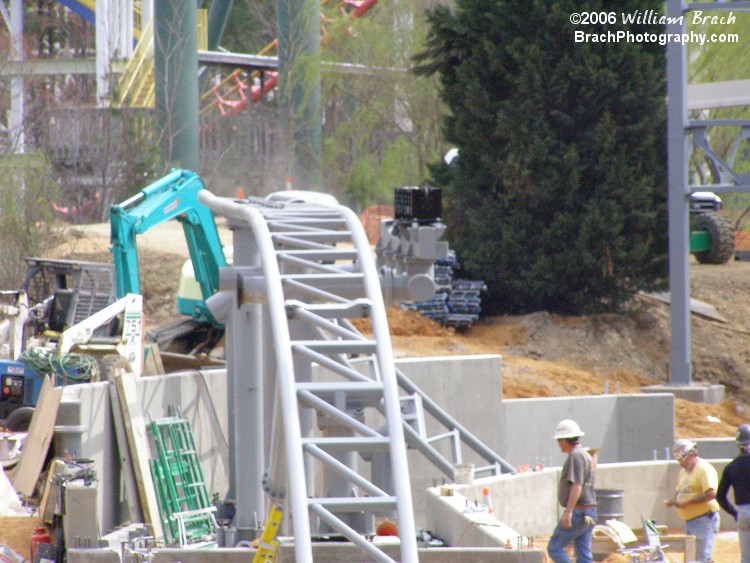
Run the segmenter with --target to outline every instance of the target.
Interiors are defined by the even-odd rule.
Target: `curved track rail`
[[[379,547],[366,539],[365,534],[372,531],[375,515],[396,515],[401,531],[401,562],[418,562],[413,509],[398,388],[383,298],[372,252],[362,226],[355,214],[346,207],[299,203],[240,202],[216,197],[205,191],[198,196],[205,205],[227,217],[231,227],[252,234],[256,257],[247,257],[254,274],[235,284],[236,276],[225,282],[223,289],[239,292],[237,303],[262,302],[270,324],[272,341],[262,347],[264,353],[273,353],[276,392],[275,427],[283,427],[282,451],[267,457],[278,462],[269,469],[265,481],[267,492],[278,497],[284,494],[291,510],[297,562],[312,561],[311,528],[344,536],[377,561],[393,561]],[[372,337],[365,337],[350,321],[367,318],[372,325]],[[359,466],[361,458],[374,461],[371,465],[390,468],[383,472]],[[236,428],[236,432],[254,432],[254,428]],[[311,379],[312,364],[317,364],[315,380]],[[317,416],[317,431],[308,423]],[[322,487],[314,477],[322,475]]]

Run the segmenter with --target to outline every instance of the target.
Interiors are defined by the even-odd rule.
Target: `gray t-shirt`
[[[563,466],[560,480],[558,488],[558,501],[562,507],[566,507],[571,486],[572,483],[578,483],[583,485],[577,505],[596,505],[596,495],[594,489],[594,480],[593,461],[590,455],[581,446],[577,446],[569,453],[568,457]]]

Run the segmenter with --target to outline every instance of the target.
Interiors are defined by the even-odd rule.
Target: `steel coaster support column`
[[[686,76],[686,54],[683,45],[671,41],[667,45],[667,90],[668,186],[669,267],[671,340],[669,374],[670,384],[690,385],[691,381],[689,283],[689,201],[687,167],[690,147],[686,133],[687,121]],[[676,23],[667,23],[666,33],[684,33],[685,27],[684,23],[685,5],[681,0],[667,0],[667,19]]]
[[[286,121],[284,125],[287,135],[288,157],[293,186],[315,190],[320,188],[322,149],[321,139],[322,134],[320,99],[320,21],[318,0],[277,0],[277,19],[279,75],[279,91]]]
[[[230,439],[232,458],[232,484],[236,505],[236,515],[233,524],[237,532],[237,541],[254,539],[261,527],[260,520],[266,515],[265,500],[262,484],[265,467],[265,443],[264,378],[269,351],[264,349],[262,339],[255,335],[263,334],[264,306],[260,303],[243,303],[237,303],[237,310],[230,317],[232,324],[225,333],[231,334],[232,348],[228,356],[233,362],[229,375],[232,382],[230,402],[233,406]],[[233,237],[235,273],[243,278],[242,284],[252,283],[252,279],[261,280],[257,241],[249,229],[233,229]]]
[[[197,171],[200,165],[199,150],[199,103],[197,49],[197,0],[158,0],[154,5],[155,35],[155,47],[154,51],[156,108],[160,119],[163,133],[163,149],[169,164]]]
[[[671,297],[670,310],[671,338],[669,377],[671,385],[691,385],[691,354],[690,349],[691,335],[689,259],[690,255],[689,198],[691,192],[708,189],[719,192],[746,192],[750,190],[745,176],[727,167],[716,181],[721,183],[710,186],[690,186],[688,176],[688,165],[693,131],[712,126],[726,126],[747,127],[747,121],[737,120],[689,121],[688,117],[687,94],[686,50],[684,45],[671,41],[667,45],[667,95],[668,171],[669,277]],[[745,12],[750,11],[750,1],[720,2],[698,2],[687,4],[682,0],[667,0],[667,18],[666,33],[671,34],[681,34],[685,32],[685,24],[692,10]],[[704,138],[699,137],[695,144],[701,149],[714,167],[718,162]]]
[[[102,106],[107,105],[111,94],[110,84],[112,73],[112,63],[117,58],[127,58],[132,52],[133,46],[133,35],[132,0],[99,0],[96,7],[95,18],[97,93],[98,103]]]
[[[284,303],[284,298],[280,283],[280,273],[268,227],[261,213],[250,206],[242,206],[219,199],[207,192],[201,192],[199,198],[207,207],[224,215],[228,218],[251,227],[265,278],[265,295],[273,333],[273,347],[277,364],[277,382],[279,399],[284,417],[284,450],[287,472],[288,501],[293,517],[293,528],[295,539],[295,560],[300,563],[312,563],[311,529],[308,515],[306,481],[301,443],[300,422],[296,401],[293,377],[286,375],[295,373],[291,351],[291,342]],[[245,482],[243,486],[262,488],[262,482],[254,483]],[[245,337],[260,339],[260,334],[245,333]],[[236,433],[251,430],[246,428],[235,428]]]
[[[208,39],[207,48],[212,51],[217,50],[225,29],[234,0],[213,0],[210,5],[208,13]]]
[[[307,494],[303,455],[299,446],[302,442],[299,414],[296,403],[293,380],[283,375],[295,373],[291,352],[291,342],[284,304],[284,296],[279,283],[280,275],[269,230],[262,216],[257,210],[246,208],[247,223],[251,225],[257,240],[263,271],[266,277],[266,287],[269,313],[274,336],[273,341],[275,349],[279,376],[278,381],[280,401],[284,418],[285,451],[288,475],[289,503],[295,516],[293,524],[295,539],[295,550],[296,560],[301,562],[312,561],[311,537],[309,519],[305,517],[307,513]]]
[[[141,16],[140,27],[141,37],[143,37],[143,34],[147,27],[150,20],[152,20],[154,11],[154,4],[155,0],[141,0]]]

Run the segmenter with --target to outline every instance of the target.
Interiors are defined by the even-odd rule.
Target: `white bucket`
[[[472,484],[474,477],[474,473],[475,467],[473,463],[462,463],[458,464],[455,464],[454,468],[455,470],[455,475],[454,482],[457,484]]]

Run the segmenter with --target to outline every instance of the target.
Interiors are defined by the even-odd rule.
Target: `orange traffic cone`
[[[241,186],[237,188],[237,192],[236,199],[241,200],[245,199],[244,191],[242,187]]]

